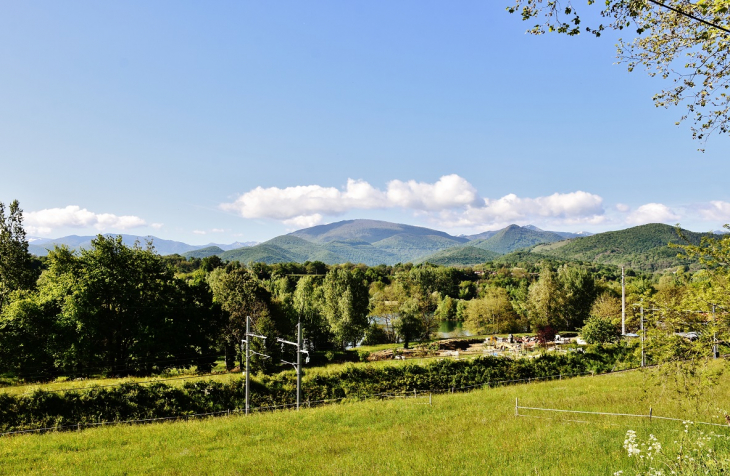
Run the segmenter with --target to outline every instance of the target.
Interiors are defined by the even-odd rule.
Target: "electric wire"
[[[665,4],[657,0],[648,0],[649,2],[672,11],[680,15],[685,16],[689,18],[702,23],[706,25],[728,33],[730,33],[730,29],[721,26],[681,10],[672,6]]]

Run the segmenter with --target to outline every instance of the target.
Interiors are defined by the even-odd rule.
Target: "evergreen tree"
[[[28,243],[22,223],[23,217],[18,201],[14,200],[7,209],[7,216],[5,205],[0,201],[0,308],[1,310],[10,293],[17,290],[27,290],[33,288],[37,277],[32,265],[32,258],[28,250]]]

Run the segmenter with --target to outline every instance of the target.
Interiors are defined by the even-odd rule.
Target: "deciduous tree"
[[[627,65],[629,72],[641,67],[651,76],[671,80],[674,85],[655,94],[653,99],[656,106],[666,108],[683,105],[687,108],[678,121],[691,120],[694,139],[706,139],[713,131],[725,134],[730,131],[730,49],[730,0],[699,0],[695,2],[684,0],[607,0],[603,2],[587,1],[587,8],[600,15],[600,20],[585,24],[584,10],[575,7],[573,2],[557,0],[516,0],[507,11],[520,14],[523,20],[537,22],[528,32],[539,35],[548,32],[576,35],[585,32],[599,37],[607,29],[631,32],[627,39],[618,39],[617,54],[619,61]]]

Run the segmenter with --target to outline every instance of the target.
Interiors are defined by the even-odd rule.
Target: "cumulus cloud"
[[[143,226],[147,223],[140,217],[128,215],[120,216],[108,213],[95,213],[77,206],[68,206],[64,208],[54,208],[25,213],[25,218],[29,231],[35,230],[40,234],[49,234],[54,228],[71,227],[78,228],[93,227],[100,231],[111,229],[124,230]]]
[[[466,180],[458,175],[443,176],[440,180],[433,184],[411,181],[405,182],[394,180],[388,183],[387,196],[388,202],[394,206],[409,209],[428,211],[436,211],[467,206],[480,206],[480,200],[475,188]]]
[[[603,222],[605,218],[602,197],[582,191],[567,193],[556,193],[545,197],[529,198],[521,198],[514,194],[509,194],[498,199],[484,199],[484,205],[479,207],[471,206],[462,211],[441,215],[445,222],[451,226],[473,227],[493,223],[505,223],[522,222],[531,220],[554,221],[569,224],[577,224],[581,223],[596,224]]]
[[[153,228],[158,230],[160,229],[165,225],[162,223],[152,223],[150,226]]]
[[[523,198],[510,194],[498,199],[481,198],[474,186],[461,176],[453,174],[444,176],[434,183],[393,180],[388,182],[385,190],[381,190],[364,181],[349,179],[344,189],[311,185],[282,188],[274,187],[268,188],[258,187],[241,195],[233,202],[219,205],[222,209],[234,212],[246,218],[267,218],[279,220],[290,226],[301,227],[313,226],[323,222],[325,216],[338,216],[353,210],[388,209],[400,209],[409,210],[421,215],[426,215],[444,227],[477,227],[495,223],[521,221],[544,218],[567,223],[601,223],[604,219],[603,200],[600,196],[582,191],[559,193],[537,198]]]
[[[346,186],[343,190],[333,187],[324,187],[317,185],[297,186],[284,188],[272,187],[268,188],[258,187],[238,197],[234,202],[221,204],[222,209],[235,212],[246,218],[270,218],[280,220],[293,225],[321,223],[323,216],[338,216],[355,209],[377,209],[402,208],[425,211],[439,211],[455,207],[461,207],[478,203],[479,199],[475,189],[468,181],[457,175],[446,175],[433,184],[413,181],[404,182],[397,180],[389,182],[385,191],[377,189],[365,181],[349,179]]]
[[[705,220],[719,222],[726,222],[730,221],[730,203],[723,201],[712,201],[708,204],[699,206],[698,209],[699,213]]]
[[[669,223],[678,221],[681,217],[664,204],[656,203],[649,203],[639,207],[628,215],[625,221],[630,224],[638,225],[650,223]]]
[[[626,204],[621,203],[617,203],[615,206],[616,209],[621,212],[627,212],[630,210],[630,206]]]

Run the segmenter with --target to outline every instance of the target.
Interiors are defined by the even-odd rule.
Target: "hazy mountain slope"
[[[297,256],[287,253],[287,251],[277,246],[262,243],[252,247],[246,247],[223,252],[219,255],[222,260],[227,261],[238,261],[244,263],[257,262],[261,262],[269,264],[284,262],[289,262],[298,261]]]
[[[340,257],[339,263],[347,262],[356,263],[363,263],[369,266],[374,266],[380,264],[394,264],[401,261],[400,257],[375,247],[369,243],[362,241],[356,242],[332,241],[321,245],[324,249]]]
[[[427,228],[388,222],[375,220],[357,219],[359,220],[347,220],[325,225],[320,225],[296,231],[288,234],[314,242],[323,243],[334,241],[341,241],[345,242],[352,241],[358,242],[363,241],[371,244],[399,234],[407,234],[417,236],[439,236],[461,243],[468,242],[466,238],[452,236],[444,232]]]
[[[415,261],[416,264],[427,262],[432,264],[448,266],[467,266],[485,263],[501,256],[499,253],[466,245],[464,246],[449,248],[421,258]]]
[[[500,254],[505,254],[517,250],[533,246],[542,243],[549,243],[564,240],[564,238],[554,232],[539,231],[514,225],[510,225],[489,238],[470,242],[469,246],[496,252]]]
[[[531,252],[568,260],[578,260],[615,265],[619,266],[623,265],[636,269],[651,271],[663,269],[692,263],[677,257],[679,250],[667,247],[667,243],[683,243],[673,226],[661,224],[648,224],[623,230],[601,233],[568,241],[537,246]],[[712,236],[709,234],[697,233],[684,230],[684,234],[691,243],[699,243],[702,236]]]
[[[491,231],[486,231],[478,234],[465,236],[469,241],[487,239],[493,236],[502,230],[489,230]]]
[[[409,233],[401,233],[372,243],[372,246],[388,253],[398,258],[396,262],[408,262],[444,249],[460,245],[462,242],[450,236],[447,237],[439,235],[413,235]]]
[[[226,250],[224,250],[217,246],[208,246],[210,247],[203,248],[196,250],[186,252],[182,255],[186,258],[200,258],[200,259],[216,255],[220,255]]]
[[[142,236],[121,234],[124,245],[131,246],[138,240],[140,246],[145,247],[148,240],[152,240],[155,249],[160,255],[180,254],[205,247],[203,246],[197,246],[171,240],[167,240],[152,236]],[[73,250],[86,249],[90,248],[92,239],[96,238],[96,236],[83,236],[72,235],[64,237],[50,240],[45,240],[41,243],[29,247],[30,252],[39,256],[43,256],[47,254],[47,250],[53,249],[54,245],[64,245]],[[112,237],[118,236],[115,234],[106,234],[103,236]]]

